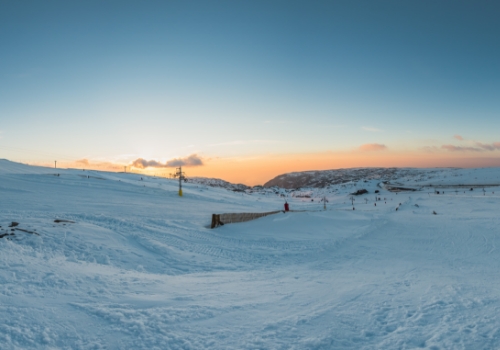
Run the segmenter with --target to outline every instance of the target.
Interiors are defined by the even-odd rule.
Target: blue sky
[[[441,145],[472,146],[478,142],[489,144],[500,141],[500,47],[498,43],[500,5],[492,1],[127,1],[1,1],[0,6],[0,154],[5,158],[23,161],[51,161],[56,155],[65,160],[87,159],[127,164],[139,157],[161,161],[196,154],[208,159],[332,152],[351,152],[366,144],[386,145],[385,152],[416,152],[431,147],[445,155],[450,152]],[[478,156],[499,157],[498,151],[474,153]],[[458,140],[452,135],[462,135],[465,141]]]

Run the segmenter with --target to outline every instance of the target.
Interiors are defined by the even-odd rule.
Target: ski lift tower
[[[174,177],[178,177],[179,179],[179,196],[183,197],[182,186],[182,181],[185,180],[185,174],[182,170],[182,167],[178,167],[180,168],[176,168],[176,172],[174,175]]]

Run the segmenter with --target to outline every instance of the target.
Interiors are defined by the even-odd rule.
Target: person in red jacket
[[[284,207],[285,211],[289,211],[289,204],[286,202],[285,201]]]

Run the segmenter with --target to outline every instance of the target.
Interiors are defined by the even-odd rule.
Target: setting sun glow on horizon
[[[495,4],[486,2],[441,2],[335,1],[303,2],[257,1],[245,2],[118,2],[56,1],[3,2],[0,6],[0,59],[0,158],[31,164],[66,167],[112,171],[127,171],[163,176],[173,173],[180,164],[189,176],[213,177],[249,185],[262,184],[286,172],[360,167],[500,167],[500,47],[495,45],[500,28]]]
[[[375,156],[358,152],[354,153],[341,153],[325,152],[313,154],[280,154],[259,156],[243,158],[222,158],[206,160],[202,166],[184,166],[183,170],[187,172],[187,177],[203,177],[218,178],[235,183],[242,183],[248,185],[262,185],[276,176],[290,172],[339,169],[340,168],[380,167],[414,167],[418,168],[461,167],[465,168],[478,167],[500,167],[500,159],[485,157],[464,157],[460,155],[452,156],[441,153],[434,154],[422,152],[418,153],[402,152]],[[175,168],[169,167],[155,167],[139,168],[129,165],[123,165],[104,162],[97,162],[81,161],[62,163],[63,167],[101,170],[106,171],[124,171],[166,177],[175,172]],[[39,165],[50,166],[50,164],[37,164]]]

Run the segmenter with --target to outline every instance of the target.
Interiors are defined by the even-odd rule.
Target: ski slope
[[[442,169],[404,170],[389,182],[419,188],[414,192],[388,192],[377,178],[332,186],[289,191],[274,188],[244,193],[198,184],[184,184],[184,197],[177,197],[177,181],[134,174],[40,168],[0,160],[0,237],[0,263],[0,349],[422,349],[500,349],[500,279],[500,186],[500,169]],[[276,214],[252,221],[208,229],[212,213],[273,211],[282,208],[285,195],[292,209],[306,211]],[[355,198],[353,211],[350,193],[365,187],[370,193]],[[322,197],[328,198],[327,210],[323,210]],[[473,191],[461,185],[475,185]],[[375,203],[375,189],[381,199]],[[8,227],[14,221],[20,225]]]

